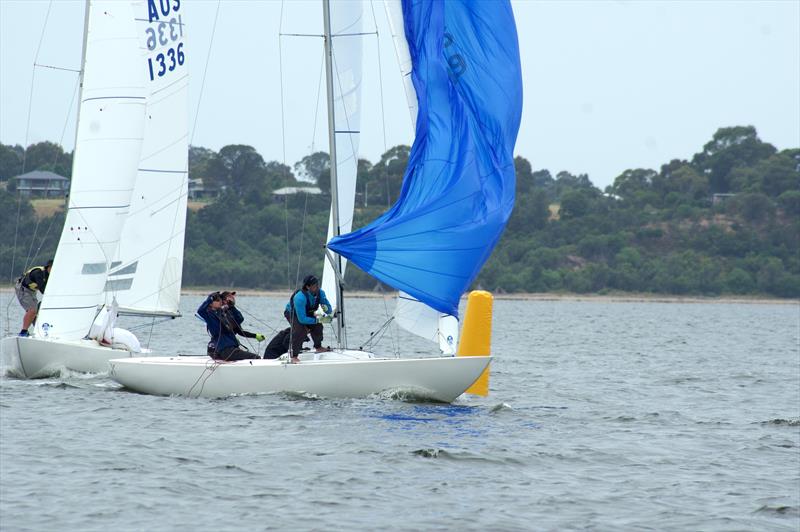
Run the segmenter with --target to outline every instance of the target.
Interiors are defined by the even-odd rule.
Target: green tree
[[[791,215],[800,216],[800,190],[788,190],[780,195],[778,198],[779,203],[786,213]]]
[[[727,202],[727,211],[741,215],[747,222],[760,223],[772,218],[774,214],[775,208],[774,204],[770,198],[764,194],[760,193],[744,193],[738,195]]]
[[[213,157],[208,162],[207,175],[210,181],[209,185],[214,188],[227,190],[240,197],[253,196],[260,198],[266,186],[266,170],[264,160],[253,147],[245,145],[229,145],[224,147]]]
[[[534,182],[530,162],[522,157],[516,156],[514,160],[516,179],[516,190],[518,194],[524,194],[530,192],[534,186]]]
[[[19,145],[12,146],[10,145],[0,144],[0,182],[5,181],[22,173],[22,161],[24,153],[24,148]]]
[[[398,199],[402,185],[403,178],[408,162],[410,151],[410,147],[403,145],[399,145],[390,149],[381,156],[381,160],[372,167],[370,172],[371,176],[371,182],[376,184],[376,187],[381,195],[380,203],[390,206]],[[370,197],[372,194],[372,187],[370,187]]]
[[[25,152],[24,163],[24,171],[27,172],[34,170],[39,170],[50,171],[67,178],[71,177],[72,154],[64,152],[61,146],[48,141],[33,144],[28,147]]]
[[[721,128],[717,131],[709,142],[705,144],[702,151],[694,156],[692,164],[701,171],[708,172],[711,192],[716,193],[725,193],[733,190],[730,175],[734,168],[744,166],[751,166],[775,153],[775,147],[760,140],[754,126],[738,126],[734,127]]]
[[[610,188],[610,192],[619,197],[628,200],[632,200],[642,193],[651,191],[651,184],[654,177],[658,175],[655,171],[648,169],[630,169],[625,171],[615,179],[614,183]]]
[[[325,194],[330,194],[330,157],[328,153],[319,151],[306,156],[294,165],[296,176],[301,180],[309,180],[317,185]]]
[[[590,196],[583,191],[577,190],[570,190],[563,195],[560,206],[559,213],[560,218],[567,219],[582,217],[588,214],[591,205]]]

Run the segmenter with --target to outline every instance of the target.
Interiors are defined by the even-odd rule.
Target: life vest
[[[19,279],[20,283],[25,287],[35,291],[39,288],[38,283],[32,281],[30,277],[31,273],[37,270],[41,270],[45,276],[45,281],[47,278],[47,273],[45,267],[39,266],[35,266],[25,271]]]
[[[300,292],[304,293],[306,297],[306,304],[305,308],[306,316],[311,318],[315,318],[315,312],[319,307],[321,298],[319,297],[316,298],[316,303],[312,305],[310,302],[311,294],[302,290],[303,289],[297,289],[291,296],[289,302],[290,311],[292,316],[296,315],[295,314],[295,308],[293,302],[295,295]]]

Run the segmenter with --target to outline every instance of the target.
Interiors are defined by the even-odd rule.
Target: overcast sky
[[[762,139],[782,149],[800,146],[800,0],[759,1],[550,1],[514,0],[513,4],[520,42],[524,89],[524,112],[515,153],[530,160],[534,168],[585,173],[602,189],[627,168],[655,168],[674,158],[691,158],[720,126],[755,125]],[[186,45],[190,71],[190,126],[193,144],[214,149],[233,143],[252,144],[266,159],[292,164],[313,149],[327,151],[323,95],[319,102],[321,39],[314,37],[282,37],[279,55],[279,33],[320,33],[319,1],[286,3],[281,23],[281,1],[222,1],[212,42],[217,0],[183,0],[183,14],[189,38]],[[40,64],[78,70],[83,27],[83,2],[75,0],[0,0],[0,143],[21,144],[52,140],[71,150],[74,142],[75,90],[77,73],[33,67],[35,57]],[[379,35],[366,37],[362,156],[375,163],[389,146],[412,142],[412,130],[381,1],[375,1],[367,22]]]

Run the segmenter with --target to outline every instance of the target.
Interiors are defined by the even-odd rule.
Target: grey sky
[[[800,146],[800,0],[769,1],[512,1],[520,40],[525,93],[523,119],[515,153],[529,159],[535,168],[588,174],[595,184],[603,188],[626,168],[659,166],[673,158],[691,158],[720,126],[755,125],[762,139],[781,149]],[[214,149],[233,143],[251,144],[268,160],[279,160],[291,165],[312,149],[327,150],[323,102],[317,103],[322,56],[319,38],[282,38],[285,127],[282,131],[278,42],[281,1],[222,1],[192,143]],[[49,3],[44,0],[0,0],[0,143],[18,144],[52,140],[73,148],[76,73],[37,68],[31,92],[32,68]],[[366,37],[362,156],[375,163],[384,149],[399,143],[412,143],[412,131],[381,1],[375,1],[374,10],[379,37]],[[76,0],[53,0],[37,62],[72,69],[79,68],[84,3]],[[190,121],[195,117],[217,0],[183,0],[189,35],[187,50],[190,72]],[[283,32],[320,33],[319,1],[287,3],[284,7]],[[28,130],[28,101],[33,102]],[[378,79],[378,48],[382,84]]]

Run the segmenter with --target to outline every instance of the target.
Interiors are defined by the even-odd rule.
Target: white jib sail
[[[87,9],[81,95],[70,193],[65,222],[35,328],[36,336],[66,339],[80,339],[88,333],[99,306],[103,304],[107,271],[116,251],[121,230],[128,211],[141,150],[146,99],[143,56],[136,30],[132,3],[109,0],[88,2]]]
[[[340,234],[349,233],[352,228],[357,176],[360,125],[362,68],[362,40],[363,1],[359,0],[347,2],[332,2],[330,6],[332,42],[335,132],[338,188],[338,207]],[[330,261],[325,259],[323,269],[322,287],[334,308],[339,307],[335,287],[335,276]],[[331,213],[326,241],[330,240],[334,233],[333,222]],[[347,262],[342,259],[342,276]]]
[[[156,315],[177,315],[180,297],[188,187],[188,82],[185,3],[170,2],[165,13],[161,5],[156,5],[158,18],[150,16],[149,3],[141,0],[136,3],[137,30],[141,45],[146,49],[147,106],[141,155],[130,210],[121,235],[117,256],[111,266],[106,285],[107,303],[116,298],[122,312]]]
[[[442,313],[420,302],[408,294],[401,291],[398,295],[397,305],[394,314],[395,322],[404,329],[417,335],[437,343],[443,354],[455,354],[458,343],[458,318]],[[400,0],[384,0],[384,5],[392,34],[399,67],[405,91],[413,128],[415,130],[418,111],[418,105],[416,93],[411,77],[412,63],[407,42],[405,38],[402,5]]]

